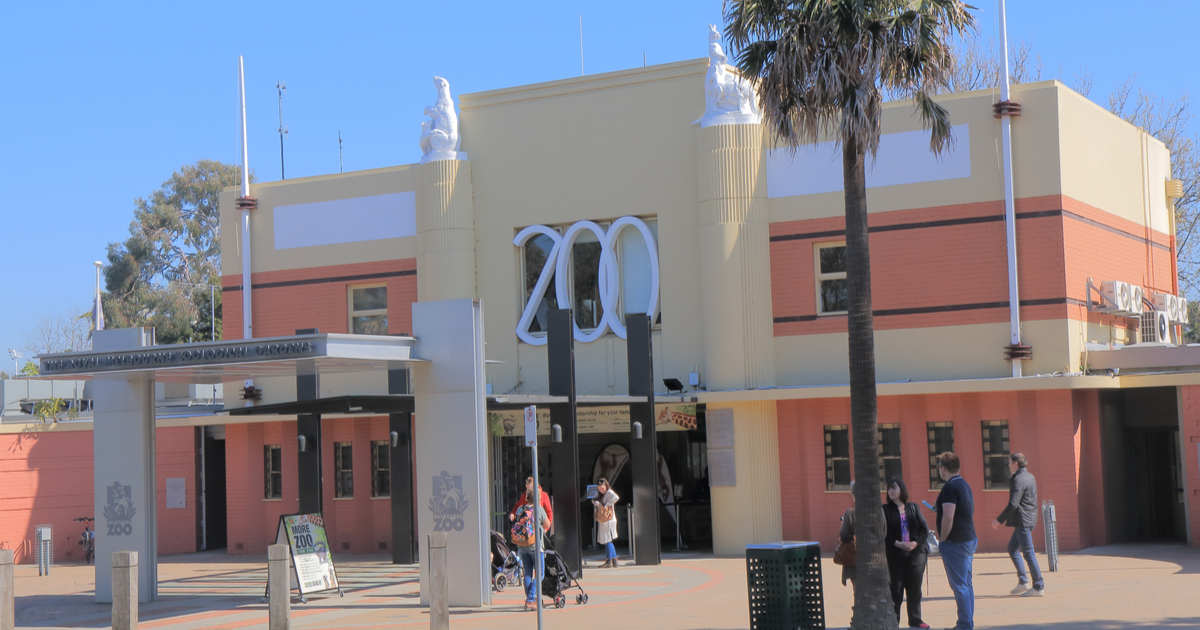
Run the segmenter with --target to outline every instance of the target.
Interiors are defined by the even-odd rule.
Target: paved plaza
[[[975,560],[976,628],[1076,630],[1089,629],[1200,628],[1200,549],[1174,545],[1126,545],[1090,549],[1060,557],[1059,572],[1047,574],[1047,595],[1041,599],[1012,597],[1007,594],[1016,581],[1010,560],[1004,554],[980,554]],[[576,605],[573,591],[564,610],[546,609],[545,628],[598,629],[743,629],[749,627],[744,558],[667,553],[661,566],[587,570],[582,584],[590,596],[587,605]],[[160,566],[160,601],[141,606],[140,628],[219,629],[266,628],[268,607],[260,602],[266,576],[265,557],[229,556],[222,551],[162,558]],[[293,628],[336,629],[427,627],[430,618],[419,602],[416,566],[394,566],[383,556],[346,556],[338,564],[346,597],[316,595],[305,604],[293,599]],[[17,566],[17,628],[104,628],[110,625],[109,607],[92,602],[92,568],[77,563],[55,566],[50,577],[38,577],[36,565]],[[494,597],[494,606],[483,609],[451,609],[452,626],[464,630],[536,628],[535,614],[522,612],[523,596],[519,588],[510,588]],[[954,625],[954,605],[939,558],[931,560],[924,617],[935,629]],[[849,589],[840,585],[840,571],[827,556],[823,563],[828,628],[847,627],[853,598]]]

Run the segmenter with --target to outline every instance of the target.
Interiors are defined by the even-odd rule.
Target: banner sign
[[[295,582],[292,587],[298,589],[301,595],[328,590],[340,590],[321,514],[281,515],[276,544],[288,544],[291,553]]]
[[[630,419],[628,406],[586,407],[578,407],[577,412],[578,433],[628,433],[630,429]],[[693,430],[697,428],[696,404],[659,404],[655,406],[656,432]],[[491,411],[487,412],[489,432],[492,436],[508,436],[519,437],[523,435],[524,417],[525,410]],[[550,435],[550,411],[548,407],[537,408],[537,435]]]

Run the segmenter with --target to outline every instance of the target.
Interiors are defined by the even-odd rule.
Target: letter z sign
[[[585,334],[575,323],[573,332],[575,341],[589,343],[601,338],[610,328],[619,338],[626,339],[626,330],[617,313],[617,305],[621,287],[620,277],[615,250],[621,231],[626,228],[636,228],[644,238],[649,255],[651,278],[649,299],[645,311],[653,322],[658,316],[660,280],[658,258],[653,233],[642,220],[632,217],[622,217],[611,224],[607,231],[593,221],[581,221],[571,226],[561,235],[555,230],[542,225],[528,227],[520,231],[514,240],[514,246],[523,247],[527,241],[537,235],[545,235],[554,242],[552,249],[525,306],[515,332],[521,340],[531,345],[546,345],[546,337],[535,337],[529,332],[529,328],[544,297],[553,275],[556,291],[558,308],[569,309],[571,305],[568,286],[570,255],[575,241],[584,229],[591,231],[602,245],[598,274],[599,295],[603,311],[602,322],[593,330]],[[635,304],[626,310],[637,313]]]

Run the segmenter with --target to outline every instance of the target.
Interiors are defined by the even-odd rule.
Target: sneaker
[[[1020,595],[1030,590],[1031,586],[1029,583],[1023,582],[1019,582],[1010,592],[1011,595]]]
[[[1044,589],[1031,589],[1020,595],[1023,597],[1044,597]]]
[[[911,625],[908,627],[913,628],[928,629],[931,627],[927,624],[922,622],[916,625]]]

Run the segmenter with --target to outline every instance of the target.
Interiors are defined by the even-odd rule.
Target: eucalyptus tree
[[[890,602],[880,499],[875,368],[865,173],[867,155],[873,156],[880,141],[883,94],[912,99],[916,115],[931,132],[929,149],[938,154],[953,143],[949,113],[932,98],[942,90],[952,69],[951,38],[975,25],[968,6],[958,0],[727,0],[724,8],[725,30],[741,74],[754,82],[765,125],[776,144],[795,151],[799,145],[829,138],[840,144],[843,164],[848,302],[848,345],[858,553],[858,573],[852,628],[894,628],[898,623]]]

